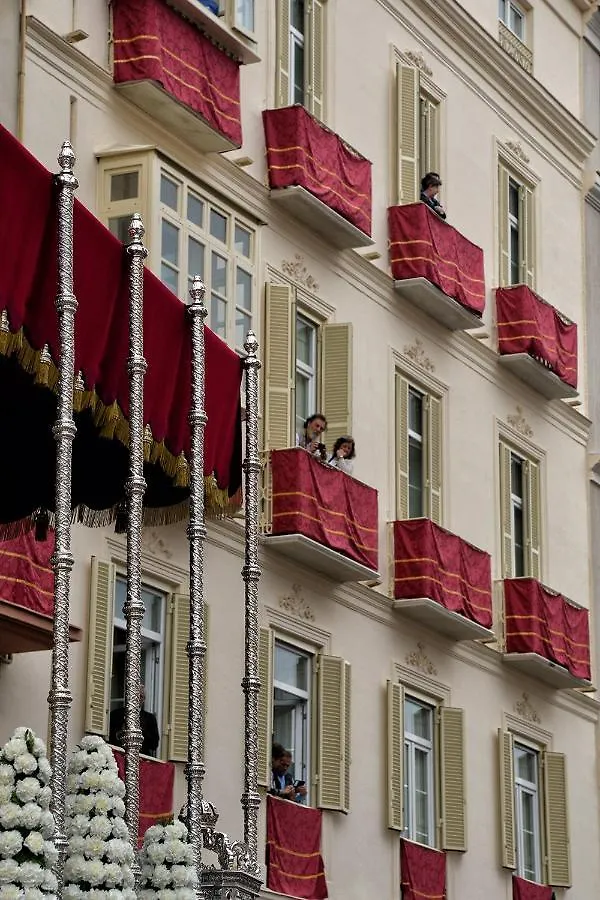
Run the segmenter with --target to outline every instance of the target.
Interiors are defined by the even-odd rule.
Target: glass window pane
[[[305,94],[304,81],[304,47],[295,40],[292,41],[293,61],[293,102],[301,105],[304,101]]]
[[[210,209],[210,234],[225,244],[227,240],[227,218],[219,212],[213,208]]]
[[[505,21],[506,13],[506,0],[499,0],[499,14],[498,12],[499,17],[503,22]]]
[[[108,220],[108,227],[112,234],[125,244],[129,242],[129,236],[128,231],[131,218],[130,214],[125,216],[113,217]]]
[[[517,497],[523,499],[523,461],[518,457],[511,453],[511,493]]]
[[[250,31],[254,31],[254,0],[237,0],[236,7],[236,25]]]
[[[251,329],[252,321],[250,314],[245,313],[238,309],[236,310],[235,333],[235,337],[236,347],[242,348],[248,332]]]
[[[179,206],[179,185],[174,181],[163,174],[161,175],[160,190],[160,201],[174,210],[178,212]]]
[[[305,655],[279,643],[275,644],[275,680],[304,691],[308,690],[308,667],[309,657]]]
[[[416,736],[428,741],[431,741],[432,715],[432,709],[424,704],[418,702],[408,698],[405,701],[404,711],[405,719],[405,732]]]
[[[227,279],[227,260],[221,256],[213,252],[212,254],[211,275],[211,289],[225,296],[227,291],[226,285]]]
[[[251,310],[252,292],[252,275],[237,266],[236,275],[236,301],[237,305],[247,310]]]
[[[210,316],[210,326],[212,331],[224,339],[226,335],[226,303],[216,295],[212,293],[211,297]]]
[[[305,23],[304,12],[304,0],[291,0],[291,12],[290,21],[291,27],[302,35],[304,34]]]
[[[416,840],[422,843],[429,844],[430,840],[430,811],[429,796],[431,788],[429,782],[429,752],[416,747],[414,748],[415,757],[415,836]]]
[[[537,761],[535,752],[517,744],[516,743],[514,751],[517,777],[533,784],[537,784]]]
[[[424,515],[423,466],[423,446],[421,442],[410,436],[409,441],[409,512],[409,518],[417,518]]]
[[[409,389],[409,429],[418,435],[422,435],[423,431],[423,395],[416,391]]]
[[[314,344],[315,326],[300,317],[297,317],[296,328],[296,354],[297,360],[303,363],[310,368],[314,368]]]
[[[295,380],[296,388],[296,430],[298,434],[302,434],[303,423],[313,411],[309,409],[310,403],[310,378],[302,374],[297,371]]]
[[[235,249],[237,253],[250,259],[251,253],[251,241],[252,235],[248,230],[236,223],[235,228],[235,238],[234,236]]]
[[[409,828],[412,814],[412,811],[410,802],[409,779],[409,769],[410,755],[409,746],[405,741],[404,746],[404,767],[403,778],[404,782],[403,793],[403,811],[404,833],[410,838]]]
[[[193,224],[201,228],[203,224],[203,218],[204,204],[202,200],[190,192],[187,193],[187,219]]]
[[[126,580],[120,576],[115,579],[115,595],[114,616],[118,619],[124,619],[123,607],[126,599]]]
[[[179,293],[179,283],[178,272],[163,262],[161,265],[161,279],[177,296]]]
[[[515,560],[514,571],[514,577],[523,577],[525,574],[525,553],[524,530],[524,523],[523,510],[513,505],[513,524],[514,556]]]
[[[163,259],[175,265],[179,265],[179,246],[178,242],[179,236],[179,229],[167,220],[163,219],[161,223],[161,255]]]
[[[145,608],[145,614],[142,623],[142,627],[151,631],[159,633],[162,631],[162,622],[163,596],[155,591],[146,587],[142,586],[142,598]]]
[[[523,16],[515,7],[511,5],[510,12],[510,28],[516,36],[522,39],[523,35]]]
[[[128,172],[111,175],[110,182],[110,201],[120,201],[137,198],[139,193],[139,171]]]
[[[190,281],[195,275],[199,275],[204,280],[204,245],[192,237],[188,237],[188,263],[187,267],[188,275]]]
[[[510,215],[518,219],[519,215],[519,186],[511,178],[509,181],[509,215]]]

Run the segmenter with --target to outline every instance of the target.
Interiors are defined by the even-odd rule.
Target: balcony
[[[220,46],[243,64],[251,64],[261,61],[255,49],[255,42],[250,38],[245,36],[238,30],[227,25],[224,16],[219,15],[219,0],[169,0],[170,4],[177,9],[188,19],[193,22],[213,41]]]
[[[318,233],[334,247],[341,250],[368,246],[374,243],[371,237],[371,163],[321,123],[302,106],[295,106],[263,111],[263,118],[271,199],[280,204],[293,216]]]
[[[577,326],[561,315],[558,311],[525,285],[496,289],[498,344],[501,363],[518,377],[548,399],[565,399],[577,396]]]
[[[438,216],[422,202],[388,208],[388,218],[390,262],[395,291],[450,330],[466,330],[479,327],[485,305],[484,252]]]
[[[182,137],[199,152],[225,152],[240,147],[242,142],[240,107],[240,80],[239,63],[218,46],[193,22],[208,16],[216,18],[208,9],[190,2],[177,4],[184,13],[195,11],[195,16],[185,17],[161,0],[116,0],[113,4],[114,84],[122,94],[175,135]]]
[[[422,898],[446,898],[446,854],[442,851],[402,838],[400,842],[400,858],[401,880],[402,887],[401,894],[405,900],[416,900]]]
[[[491,563],[489,554],[475,547],[425,518],[393,522],[394,573],[393,608],[402,614],[456,641],[473,640],[490,641],[494,639],[492,623]]]
[[[269,891],[279,895],[317,900],[328,896],[325,869],[321,851],[322,810],[308,807],[272,796],[267,796],[267,850],[266,855],[267,875],[266,886]]]
[[[516,578],[503,580],[504,620],[505,625],[503,661],[557,689],[578,688],[585,691],[594,690],[591,679],[588,611],[532,578]]]
[[[320,462],[301,448],[271,451],[265,466],[262,530],[265,545],[310,568],[321,572],[340,583],[378,580],[378,502],[376,490],[339,471]]]

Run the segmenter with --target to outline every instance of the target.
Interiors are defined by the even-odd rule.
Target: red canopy
[[[3,249],[0,265],[0,311],[4,319],[0,333],[0,389],[3,439],[0,443],[0,467],[8,476],[0,501],[0,526],[23,519],[39,508],[54,508],[54,441],[50,430],[57,412],[54,395],[58,349],[55,304],[57,277],[56,198],[52,175],[8,132],[0,127],[0,245]],[[126,254],[120,242],[76,200],[74,238],[75,293],[77,298],[75,371],[83,377],[83,389],[75,391],[74,406],[78,431],[73,450],[73,506],[87,513],[85,521],[100,524],[123,498],[123,484],[127,476],[128,404],[128,279]],[[148,364],[144,395],[144,421],[151,429],[152,441],[147,444],[146,478],[148,487],[145,499],[146,521],[169,522],[184,515],[187,496],[189,435],[188,416],[191,374],[191,338],[184,305],[146,268],[144,279],[144,351]],[[241,484],[240,398],[241,364],[239,357],[206,328],[206,409],[208,416],[205,445],[205,470],[208,506],[221,511],[230,505]],[[47,344],[52,361],[46,361],[41,351]]]

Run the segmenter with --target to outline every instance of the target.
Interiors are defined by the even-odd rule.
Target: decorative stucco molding
[[[425,651],[425,645],[421,642],[417,642],[417,649],[407,654],[405,660],[407,665],[420,671],[427,675],[433,676],[437,676],[437,670],[433,663]]]
[[[505,147],[515,156],[522,162],[526,165],[529,165],[530,159],[525,152],[520,142],[518,141],[505,141]]]
[[[527,692],[523,692],[521,698],[515,702],[514,709],[517,714],[522,718],[532,723],[537,724],[541,724],[541,718],[538,712],[532,704]]]
[[[425,352],[421,339],[417,337],[411,345],[405,345],[403,352],[405,357],[409,359],[416,365],[428,372],[434,373],[435,367]]]
[[[311,622],[315,621],[315,616],[310,606],[302,595],[302,587],[297,583],[292,586],[292,594],[279,598],[278,604],[281,609],[303,620]]]
[[[173,554],[164,540],[158,534],[155,530],[147,531],[145,528],[142,532],[142,546],[144,551],[155,556],[159,556],[168,560],[172,558]]]
[[[516,414],[509,414],[506,420],[509,426],[525,437],[530,438],[532,437],[534,433],[532,428],[526,419],[520,406],[516,406]]]
[[[426,76],[431,77],[433,72],[429,65],[427,63],[422,52],[416,51],[406,50],[403,54],[409,62],[425,74]]]
[[[308,271],[303,256],[296,253],[293,260],[282,260],[281,267],[281,271],[290,278],[299,284],[304,286],[309,290],[315,292],[319,290],[319,284]]]

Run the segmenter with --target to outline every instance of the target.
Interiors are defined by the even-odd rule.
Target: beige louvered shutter
[[[169,760],[185,762],[188,758],[189,664],[187,650],[189,636],[190,599],[188,595],[174,594],[171,599],[169,707],[168,746],[168,756]],[[202,688],[203,708],[203,729],[200,737],[202,757],[204,755],[204,739],[206,728],[208,673],[208,606],[204,605],[204,641],[207,647],[204,663],[204,676]]]
[[[326,70],[325,6],[321,0],[308,0],[306,16],[309,52],[307,56],[306,89],[307,109],[321,121],[324,121],[324,101]]]
[[[280,107],[290,106],[290,4],[289,0],[275,0],[276,4],[276,52],[277,56],[276,65],[275,106]]]
[[[535,285],[535,217],[534,192],[526,186],[522,185],[519,190],[520,210],[521,217],[520,222],[521,249],[522,257],[521,268],[521,280],[533,289]]]
[[[348,323],[323,325],[321,331],[321,408],[328,421],[326,438],[328,449],[331,450],[336,439],[342,435],[351,435],[352,421],[352,325]]]
[[[419,69],[397,61],[396,65],[397,147],[397,203],[402,204],[417,202],[419,195]]]
[[[464,729],[464,710],[442,707],[440,711],[440,765],[441,787],[442,837],[442,848],[446,850],[467,851],[466,818],[465,770]]]
[[[513,570],[513,545],[512,522],[511,491],[511,449],[501,441],[500,446],[500,508],[502,551],[502,578],[512,578]]]
[[[347,812],[349,766],[351,761],[347,757],[350,738],[350,711],[347,705],[349,690],[347,683],[350,677],[350,664],[341,658],[320,655],[317,659],[318,700],[317,709],[317,807]]]
[[[272,720],[273,698],[273,673],[274,641],[273,632],[269,629],[260,629],[259,638],[259,670],[260,688],[258,698],[258,783],[268,788],[271,783],[271,754],[273,725]]]
[[[110,691],[110,683],[112,666],[114,603],[116,570],[114,564],[92,557],[91,562],[91,585],[88,630],[88,650],[85,731],[109,737]]]
[[[427,447],[429,469],[428,474],[429,501],[428,506],[429,518],[437,524],[442,525],[442,481],[443,461],[442,438],[442,401],[428,394],[427,399],[428,416]]]
[[[511,869],[515,869],[516,865],[515,821],[514,798],[514,773],[513,750],[513,738],[511,733],[499,728],[499,772],[500,794],[500,828],[501,850],[501,866]]]
[[[540,472],[539,464],[528,460],[526,464],[527,516],[527,575],[539,580],[541,576],[540,556],[541,534]]]
[[[506,286],[510,284],[509,228],[509,213],[508,209],[509,191],[509,174],[507,169],[501,164],[499,164],[498,171],[498,224],[499,246],[499,280],[500,286]]]
[[[395,433],[396,479],[396,513],[398,521],[407,519],[409,514],[408,489],[408,476],[409,460],[408,445],[409,385],[407,380],[396,372],[395,381]]]
[[[294,337],[295,333],[295,302],[293,289],[287,285],[266,283],[265,331],[265,349],[264,353],[265,371],[265,401],[264,405],[265,425],[265,449],[281,449],[296,445],[293,432],[295,385]]]
[[[404,774],[404,689],[402,685],[388,680],[387,687],[387,820],[388,828],[403,832],[404,827],[403,822]]]
[[[566,759],[563,753],[545,752],[542,757],[544,776],[544,803],[547,853],[547,882],[556,887],[570,887],[572,883],[571,879],[566,772]]]

